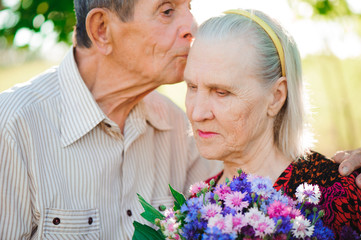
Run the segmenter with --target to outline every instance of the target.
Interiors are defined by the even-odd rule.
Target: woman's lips
[[[212,132],[206,132],[199,130],[197,130],[198,135],[202,138],[210,138],[216,135],[218,135],[218,133]]]

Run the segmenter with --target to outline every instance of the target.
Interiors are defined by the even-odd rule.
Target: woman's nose
[[[197,97],[195,102],[193,106],[192,119],[194,121],[199,122],[207,120],[210,120],[214,118],[214,115],[211,109],[211,106],[208,100],[204,97]]]

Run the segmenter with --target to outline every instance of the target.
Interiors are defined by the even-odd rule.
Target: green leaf
[[[133,225],[135,229],[132,239],[133,240],[164,240],[165,238],[159,229],[158,231],[157,231],[149,226],[144,224],[142,224],[134,220]]]
[[[175,190],[170,186],[172,185],[169,185],[169,187],[173,196],[175,200],[174,204],[175,204],[174,210],[179,210],[181,207],[186,201],[186,199],[183,194],[180,193]]]
[[[155,224],[155,219],[159,219],[162,220],[166,217],[162,214],[156,209],[153,206],[146,202],[146,201],[141,195],[137,194],[138,196],[139,201],[143,207],[145,211],[141,215],[143,218],[152,223]]]

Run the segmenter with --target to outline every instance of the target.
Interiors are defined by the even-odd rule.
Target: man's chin
[[[160,83],[161,85],[170,84],[174,84],[179,83],[183,81],[183,70],[181,73],[174,75],[167,75],[163,77],[161,83]]]

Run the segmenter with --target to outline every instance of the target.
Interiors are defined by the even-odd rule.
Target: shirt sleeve
[[[19,149],[16,143],[5,130],[0,133],[0,195],[1,193],[0,202],[0,239],[30,239],[32,229],[31,216],[31,205],[27,167],[23,160]]]

